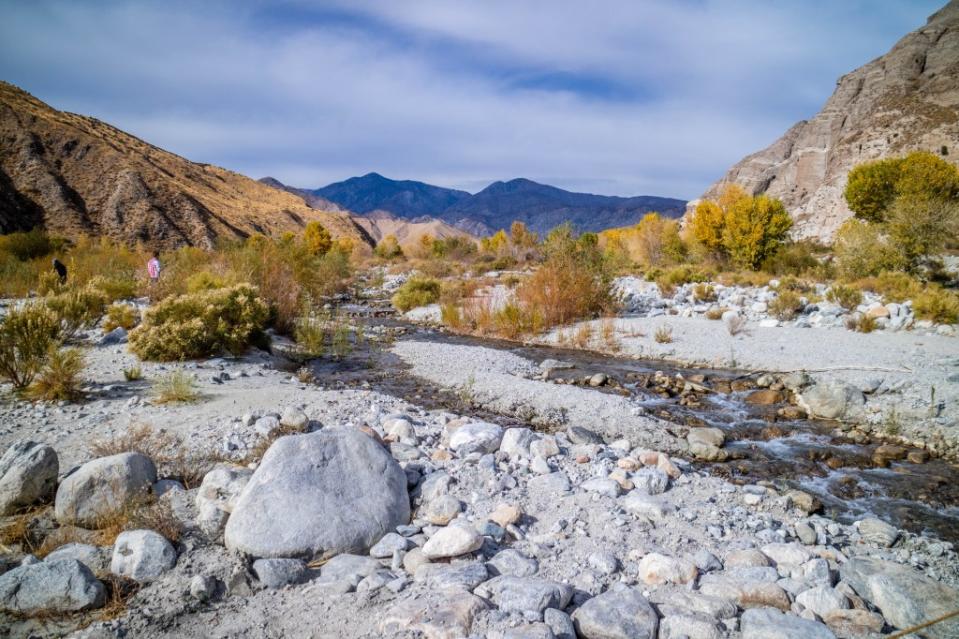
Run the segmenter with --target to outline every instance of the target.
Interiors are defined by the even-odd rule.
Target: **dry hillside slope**
[[[833,94],[819,113],[810,120],[797,123],[772,145],[741,160],[703,194],[705,198],[715,198],[725,184],[736,183],[757,194],[762,193],[781,199],[794,218],[796,236],[828,240],[851,214],[842,196],[849,170],[863,161],[899,155],[915,150],[930,150],[953,162],[959,162],[959,0],[954,0],[928,19],[927,24],[902,38],[888,53],[840,78]]]
[[[301,198],[219,167],[193,162],[156,147],[93,118],[58,111],[9,83],[0,82],[0,233],[42,226],[54,234],[72,237],[80,235],[103,236],[123,242],[140,242],[163,249],[186,245],[210,248],[218,238],[242,238],[255,233],[274,234],[301,229],[310,220],[320,220],[335,237],[349,237],[362,242],[370,241],[346,213],[312,210]]]

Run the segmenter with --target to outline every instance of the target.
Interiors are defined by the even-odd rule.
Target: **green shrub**
[[[134,365],[123,369],[124,379],[129,382],[140,381],[143,377],[142,368],[138,365]]]
[[[238,355],[247,348],[256,334],[264,328],[270,314],[269,307],[258,295],[257,290],[248,284],[240,284],[232,287],[168,298],[147,311],[141,324],[129,334],[130,349],[143,360],[180,360],[215,355],[225,350]]]
[[[939,323],[952,324],[959,322],[959,295],[935,286],[929,286],[927,289],[913,299],[913,309],[917,317]]]
[[[103,325],[103,329],[106,333],[119,327],[128,331],[134,328],[139,321],[139,313],[136,307],[130,304],[114,303],[107,308],[106,314],[106,318]]]
[[[195,293],[227,287],[226,279],[223,276],[214,274],[208,271],[204,270],[189,276],[186,280],[186,291],[189,293]]]
[[[59,342],[60,324],[56,315],[45,305],[38,303],[32,303],[17,309],[11,309],[0,322],[0,376],[12,383],[15,389],[24,389],[31,383],[43,367],[49,353]]]
[[[704,283],[700,283],[695,285],[692,292],[694,300],[701,302],[708,302],[715,301],[717,297],[714,287]]]
[[[139,284],[135,279],[118,277],[109,278],[101,275],[93,277],[87,284],[87,288],[100,292],[109,304],[118,300],[123,300],[132,299],[138,296],[139,292]]]
[[[862,301],[862,295],[861,291],[854,287],[837,283],[832,285],[826,292],[826,299],[831,302],[836,304],[845,309],[851,310],[857,307]]]
[[[877,275],[883,271],[895,271],[904,269],[906,264],[901,254],[888,240],[877,226],[856,219],[852,219],[843,224],[837,233],[834,250],[840,273],[847,279],[856,279]]]
[[[28,397],[35,400],[58,401],[71,401],[80,397],[80,376],[85,366],[84,354],[80,349],[74,348],[61,349],[54,345],[49,352],[44,366],[34,381],[27,390]]]
[[[797,242],[790,242],[783,245],[763,262],[762,267],[763,271],[779,276],[799,276],[814,272],[821,268],[821,264],[815,253],[822,251],[821,247],[809,241],[799,241]]]
[[[771,301],[768,306],[769,312],[775,317],[781,320],[792,320],[802,309],[803,305],[800,297],[796,292],[784,289],[778,292],[776,298]]]
[[[66,287],[60,283],[60,278],[53,270],[44,270],[39,275],[37,279],[37,293],[42,296],[55,295],[64,291]]]
[[[52,239],[42,229],[35,229],[25,232],[15,232],[0,236],[0,253],[7,253],[21,261],[25,261],[50,255],[52,252],[61,250],[66,242],[61,239]]]
[[[92,328],[103,317],[107,298],[97,290],[73,288],[59,294],[46,297],[44,301],[48,308],[55,313],[60,322],[61,334],[64,339],[69,339],[75,336],[78,331]]]
[[[708,280],[709,276],[704,272],[687,265],[683,265],[661,272],[655,279],[656,283],[663,295],[672,295],[675,291],[676,287],[683,284],[695,282],[700,283]]]
[[[432,304],[439,300],[442,289],[440,282],[434,279],[414,277],[405,282],[397,291],[392,298],[393,305],[401,311],[405,312],[413,308]]]
[[[901,303],[907,300],[913,299],[921,293],[923,289],[922,283],[907,273],[884,271],[877,276],[860,280],[855,283],[860,288],[871,291],[883,296],[886,301]]]
[[[318,318],[312,317],[302,317],[297,321],[294,333],[294,339],[304,354],[310,357],[321,357],[325,351],[326,333],[323,323]]]

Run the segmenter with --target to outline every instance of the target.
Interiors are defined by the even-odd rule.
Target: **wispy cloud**
[[[269,174],[294,185],[312,186],[370,171],[474,190],[495,179],[525,176],[570,188],[620,194],[651,194],[695,197],[737,159],[769,143],[796,120],[814,115],[840,75],[885,52],[900,36],[920,25],[939,3],[925,0],[778,3],[691,1],[620,2],[419,0],[395,2],[331,0],[327,2],[61,2],[0,3],[0,75],[59,108],[91,114],[192,159],[220,164],[255,177]]]

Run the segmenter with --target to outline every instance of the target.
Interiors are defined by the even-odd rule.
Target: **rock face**
[[[103,606],[106,596],[103,584],[97,580],[86,566],[73,558],[49,562],[42,562],[19,567],[0,575],[0,608],[6,611],[23,614],[34,614],[42,612],[72,612]]]
[[[365,552],[386,533],[409,521],[410,509],[406,475],[393,458],[374,440],[358,430],[336,427],[305,435],[282,437],[271,446],[239,498],[226,526],[224,537],[227,547],[258,557],[325,557],[346,552]]]
[[[56,452],[49,446],[30,441],[22,440],[11,445],[0,459],[0,516],[12,514],[17,509],[52,497],[55,492],[59,466]]]
[[[828,240],[851,214],[842,196],[849,170],[863,161],[899,155],[915,150],[931,151],[954,163],[959,159],[959,44],[959,2],[953,1],[933,15],[925,25],[902,38],[888,53],[840,78],[834,92],[821,111],[810,120],[797,123],[778,140],[763,150],[748,156],[732,167],[723,178],[706,191],[703,198],[716,198],[725,185],[735,183],[756,194],[763,193],[782,200],[795,222],[795,236]],[[691,202],[688,211],[692,210],[696,202]]]
[[[123,508],[131,501],[145,494],[156,481],[156,470],[152,461],[140,453],[122,453],[112,456],[96,459],[85,464],[64,479],[57,490],[55,504],[55,515],[60,524],[72,524],[87,528],[97,528],[104,520]]]
[[[856,558],[842,565],[840,571],[841,578],[852,586],[856,593],[879,609],[890,624],[901,629],[922,623],[952,612],[959,601],[959,591],[929,578],[910,567],[875,559]],[[959,636],[959,619],[955,618],[923,630],[923,635],[932,639],[942,639]]]
[[[169,248],[186,244],[211,248],[217,238],[243,238],[258,232],[271,235],[298,230],[310,220],[318,220],[336,237],[350,237],[360,242],[371,243],[346,213],[316,211],[297,196],[213,165],[194,163],[156,147],[93,118],[57,111],[11,84],[0,82],[0,185],[0,233],[24,230],[40,225],[59,236],[102,235],[124,243],[144,242],[152,247]]]

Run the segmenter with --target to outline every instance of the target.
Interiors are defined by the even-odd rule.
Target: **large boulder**
[[[55,508],[56,519],[62,524],[70,524],[88,528],[97,528],[103,526],[109,518],[122,511],[130,502],[144,497],[158,478],[153,462],[147,457],[139,453],[122,453],[93,460],[83,465],[63,480],[56,493]]]
[[[19,567],[0,575],[0,609],[9,612],[31,615],[46,612],[73,612],[100,607],[105,603],[106,593],[103,585],[86,566],[74,559],[63,559],[57,561],[36,563]]]
[[[219,465],[205,475],[196,496],[195,501],[197,509],[197,524],[201,531],[214,540],[220,537],[240,494],[252,475],[254,471],[242,467],[229,465]]]
[[[69,543],[55,549],[44,558],[44,562],[52,562],[67,559],[74,559],[82,563],[96,575],[108,572],[111,560],[112,550],[108,545],[104,547],[81,543]]]
[[[858,595],[879,609],[890,624],[901,630],[945,615],[956,609],[959,602],[959,591],[924,575],[911,567],[872,558],[854,558],[839,567],[841,578],[851,586]],[[954,618],[922,630],[923,636],[933,639],[945,639],[959,636],[959,618]]]
[[[350,552],[365,553],[386,533],[409,521],[410,509],[406,475],[403,470],[382,446],[359,430],[347,428],[328,428],[311,434],[282,437],[271,446],[240,496],[225,528],[224,539],[227,547],[258,557],[325,557]]]
[[[862,391],[854,386],[840,381],[821,381],[803,391],[798,397],[798,404],[812,417],[841,420],[852,417],[859,412],[865,401]]]
[[[26,440],[20,440],[11,445],[0,459],[0,516],[13,514],[19,508],[50,499],[55,493],[59,466],[56,452],[49,446]]]
[[[658,630],[658,617],[651,605],[638,589],[625,587],[620,589],[607,591],[588,600],[575,611],[572,616],[578,635],[586,639],[656,639]]]
[[[154,580],[175,565],[177,557],[175,550],[168,540],[152,530],[134,530],[121,533],[115,541],[111,564],[111,572],[115,575],[128,578],[141,583],[146,583]]]

